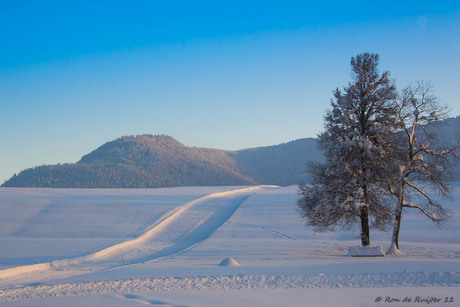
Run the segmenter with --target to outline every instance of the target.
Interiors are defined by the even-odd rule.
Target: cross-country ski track
[[[175,208],[164,215],[151,225],[147,229],[143,234],[137,237],[84,256],[42,263],[11,268],[0,271],[0,280],[3,284],[18,285],[30,284],[54,280],[141,263],[154,261],[183,252],[195,246],[208,238],[234,214],[241,204],[253,194],[264,189],[270,189],[274,186],[258,186],[209,194]]]

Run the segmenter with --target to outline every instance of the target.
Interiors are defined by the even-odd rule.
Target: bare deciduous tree
[[[398,148],[399,157],[396,164],[391,183],[389,183],[389,190],[397,199],[394,226],[391,244],[387,254],[402,254],[399,250],[399,235],[402,214],[404,208],[415,208],[437,224],[443,224],[449,217],[449,211],[445,208],[428,193],[419,182],[427,182],[434,191],[444,196],[448,196],[449,190],[445,180],[448,175],[447,166],[449,162],[448,157],[456,155],[457,146],[450,148],[436,148],[431,144],[435,137],[429,130],[429,124],[435,121],[446,118],[447,108],[439,104],[432,91],[432,85],[428,82],[419,82],[414,86],[410,86],[404,89],[396,104],[398,128],[401,132]],[[410,202],[409,198],[411,191],[422,196],[422,201]]]

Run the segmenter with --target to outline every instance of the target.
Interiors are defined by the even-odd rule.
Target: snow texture
[[[336,275],[331,276],[322,274],[311,276],[281,276],[249,275],[215,276],[175,277],[120,280],[52,285],[45,285],[27,286],[23,288],[3,290],[0,291],[0,302],[6,301],[71,296],[117,293],[131,293],[147,291],[225,289],[291,289],[326,288],[342,288],[346,287],[355,288],[409,286],[415,287],[436,286],[443,286],[454,287],[460,285],[460,273],[448,272],[433,273],[423,272],[412,273],[402,272],[403,273],[358,274]]]
[[[455,296],[460,286],[460,227],[459,218],[460,183],[452,186],[453,198],[444,203],[454,213],[452,222],[440,229],[415,212],[407,212],[402,225],[400,243],[401,257],[347,257],[348,249],[359,244],[359,230],[316,233],[304,225],[296,210],[297,187],[197,187],[133,190],[17,189],[0,188],[0,300],[2,306],[55,306],[108,305],[127,306],[147,304],[210,306],[252,305],[303,306],[306,299],[316,306],[366,306],[375,304],[375,297],[387,295],[452,296],[456,304],[460,298]],[[373,231],[372,245],[389,247],[391,233]],[[243,266],[219,266],[224,258],[236,259]]]

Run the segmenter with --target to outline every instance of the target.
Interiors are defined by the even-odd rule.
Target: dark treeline
[[[22,171],[5,182],[2,187],[46,187],[69,188],[145,188],[183,186],[204,186],[269,184],[285,186],[310,181],[305,175],[306,161],[321,161],[324,157],[317,147],[317,139],[309,138],[278,145],[233,151],[191,147],[185,146],[170,136],[139,135],[141,136],[126,136],[104,144],[75,163],[39,166]],[[460,130],[460,116],[435,124],[441,142],[448,143],[455,141],[454,133]],[[452,170],[454,181],[460,180],[460,164],[456,163]]]
[[[72,163],[40,166],[24,170],[4,183],[3,187],[46,187],[69,188],[144,188],[182,186],[204,186],[265,184],[286,185],[295,184],[301,180],[305,169],[304,162],[305,158],[314,159],[321,159],[321,154],[316,150],[316,139],[303,139],[280,145],[237,151],[227,151],[214,149],[187,147],[171,137],[165,136],[140,135],[123,137],[107,143],[90,153],[84,156],[76,163]]]

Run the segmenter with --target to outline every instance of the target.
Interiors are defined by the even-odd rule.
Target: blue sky
[[[0,1],[0,162],[0,183],[26,168],[39,165],[78,161],[82,156],[106,142],[124,135],[143,134],[168,134],[189,146],[236,149],[277,144],[305,137],[314,137],[322,128],[322,118],[328,107],[334,88],[345,86],[350,80],[350,58],[361,52],[380,53],[380,71],[389,70],[400,88],[418,80],[431,80],[438,98],[451,107],[452,116],[460,115],[460,1],[168,1]]]

